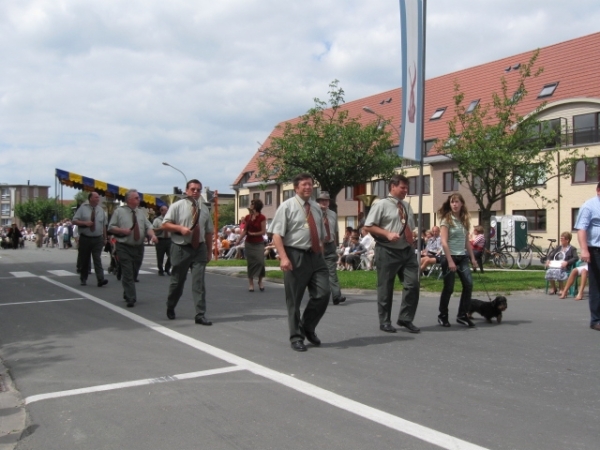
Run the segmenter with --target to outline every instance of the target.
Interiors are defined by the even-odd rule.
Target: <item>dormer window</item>
[[[545,84],[538,96],[538,98],[541,98],[548,97],[552,96],[558,85],[558,82],[553,82],[555,83]]]
[[[444,108],[438,108],[431,117],[430,120],[436,120],[440,119],[443,115],[446,109],[446,107],[442,107]]]
[[[472,101],[469,106],[466,110],[465,112],[468,114],[473,112],[478,105],[480,101],[480,99],[478,99]]]

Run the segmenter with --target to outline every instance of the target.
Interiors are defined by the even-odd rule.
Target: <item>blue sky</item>
[[[329,82],[338,78],[348,101],[401,86],[399,11],[398,0],[318,0],[172,0],[168,2],[152,0],[2,0],[0,10],[0,183],[37,183],[54,187],[55,167],[146,192],[165,193],[184,182],[180,173],[161,164],[164,160],[219,192],[231,192],[229,185],[278,122],[305,113],[316,97],[326,100]],[[563,1],[428,0],[427,77],[432,77],[599,31],[600,3],[595,0]],[[64,198],[71,198],[74,192],[66,189]]]

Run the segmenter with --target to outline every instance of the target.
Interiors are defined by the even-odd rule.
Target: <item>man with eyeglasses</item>
[[[175,308],[182,294],[188,271],[191,267],[192,277],[192,295],[195,306],[195,323],[206,326],[213,325],[205,316],[206,310],[205,267],[212,257],[212,250],[214,229],[209,210],[202,202],[200,196],[202,185],[197,179],[191,179],[186,186],[186,197],[170,206],[163,220],[163,230],[171,233],[171,276],[167,302],[167,316],[169,320],[175,320]]]
[[[139,209],[140,197],[137,190],[129,190],[125,196],[126,205],[118,208],[112,215],[108,228],[108,233],[114,235],[117,241],[116,252],[121,270],[121,279],[124,292],[124,299],[129,307],[134,307],[137,300],[135,283],[143,261],[144,251],[144,240],[147,235],[153,243],[159,242],[144,211]]]

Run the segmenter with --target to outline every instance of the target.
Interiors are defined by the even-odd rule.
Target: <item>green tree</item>
[[[71,216],[69,209],[63,205],[55,198],[40,198],[36,199],[31,199],[26,202],[15,205],[15,214],[26,226],[30,226],[40,220],[46,225],[51,222],[67,218]]]
[[[359,117],[350,117],[348,111],[343,108],[344,100],[344,90],[338,86],[338,80],[334,80],[329,86],[329,104],[316,98],[315,106],[297,120],[286,123],[282,128],[282,136],[274,137],[258,163],[258,177],[266,181],[274,179],[279,182],[288,182],[299,173],[308,171],[323,190],[328,191],[331,197],[331,209],[337,211],[335,200],[338,193],[345,187],[364,183],[373,177],[390,178],[393,174],[395,168],[401,166],[401,158],[390,150],[392,145],[391,134],[385,127],[389,122],[381,121],[362,124]]]
[[[14,213],[26,226],[30,226],[38,221],[36,204],[34,200],[31,199],[26,202],[21,203],[15,205]]]
[[[540,51],[534,51],[528,63],[520,65],[518,86],[514,94],[509,93],[507,80],[502,76],[500,93],[493,93],[493,104],[481,105],[469,112],[463,103],[465,96],[460,90],[459,84],[455,82],[454,108],[456,114],[449,123],[449,139],[445,142],[439,142],[436,146],[437,152],[447,156],[458,164],[456,175],[460,183],[468,187],[479,207],[488,249],[491,217],[495,204],[513,194],[524,191],[532,198],[547,203],[557,200],[544,197],[541,188],[549,179],[571,176],[575,160],[579,157],[577,150],[573,150],[567,158],[559,158],[558,153],[564,149],[561,144],[561,130],[553,129],[546,123],[539,120],[540,113],[547,104],[543,103],[530,114],[524,117],[518,113],[518,106],[527,96],[527,81],[540,75],[543,69],[533,70]]]
[[[226,225],[230,225],[235,223],[235,203],[233,202],[223,204],[219,204],[219,208],[218,226],[219,230]],[[214,221],[214,206],[212,211],[213,223]],[[216,229],[215,232],[219,232]]]

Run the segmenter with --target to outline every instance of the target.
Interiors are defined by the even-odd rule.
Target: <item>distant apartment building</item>
[[[49,192],[49,186],[28,185],[0,183],[0,226],[9,226],[16,222],[19,227],[22,225],[19,219],[15,217],[15,205],[39,198],[47,199]]]

